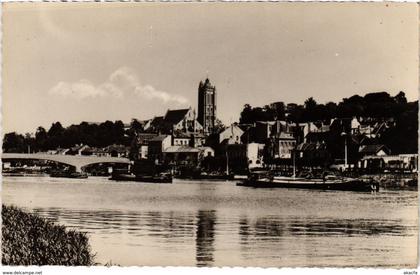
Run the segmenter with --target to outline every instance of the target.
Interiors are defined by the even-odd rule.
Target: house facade
[[[172,145],[172,136],[170,135],[159,135],[149,140],[148,145],[148,159],[153,161],[159,163],[163,161],[163,152]]]
[[[232,124],[232,125],[226,128],[226,129],[219,133],[219,143],[235,144],[239,144],[242,143],[241,140],[242,136],[244,133],[244,132],[238,125],[234,124]]]

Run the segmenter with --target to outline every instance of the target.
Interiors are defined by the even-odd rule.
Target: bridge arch
[[[36,153],[36,154],[9,153],[8,153],[4,153],[2,156],[2,161],[11,160],[45,160],[63,164],[75,167],[76,172],[81,172],[83,167],[94,164],[99,163],[118,163],[130,165],[131,161],[127,158],[111,157],[82,156],[66,155],[57,155]]]

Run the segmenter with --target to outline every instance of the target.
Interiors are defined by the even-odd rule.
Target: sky
[[[318,103],[339,102],[342,98],[374,92],[386,91],[393,95],[403,90],[410,101],[418,99],[419,23],[418,7],[415,3],[170,3],[9,3],[3,4],[2,133],[14,131],[21,133],[34,132],[39,125],[48,129],[53,122],[59,121],[65,126],[83,121],[96,122],[121,120],[128,123],[132,118],[147,119],[164,114],[169,109],[192,107],[197,109],[197,90],[199,82],[208,77],[217,90],[217,117],[227,124],[237,121],[244,105],[261,106],[277,101],[302,103],[311,95]]]

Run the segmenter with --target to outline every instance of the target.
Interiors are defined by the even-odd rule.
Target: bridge
[[[73,155],[59,155],[40,153],[31,154],[17,153],[3,153],[1,157],[3,162],[6,162],[12,160],[45,160],[65,164],[76,168],[76,172],[81,172],[83,167],[94,164],[101,163],[107,163],[114,164],[118,163],[130,165],[131,163],[128,158],[112,157],[85,156]]]

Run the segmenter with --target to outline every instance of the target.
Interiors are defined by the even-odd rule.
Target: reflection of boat
[[[79,172],[60,171],[52,171],[50,175],[50,177],[68,178],[74,178],[83,179],[88,178],[87,174]]]
[[[249,186],[259,188],[292,188],[309,189],[332,190],[355,191],[379,191],[379,183],[372,181],[368,181],[352,178],[332,176],[327,176],[323,178],[314,178],[275,176],[272,176],[266,173],[261,172],[259,173],[253,173],[245,180],[237,184],[239,186]]]
[[[133,181],[140,182],[161,183],[172,183],[172,176],[168,173],[163,173],[156,175],[141,175],[125,174],[113,173],[110,179],[110,180],[123,181]]]

